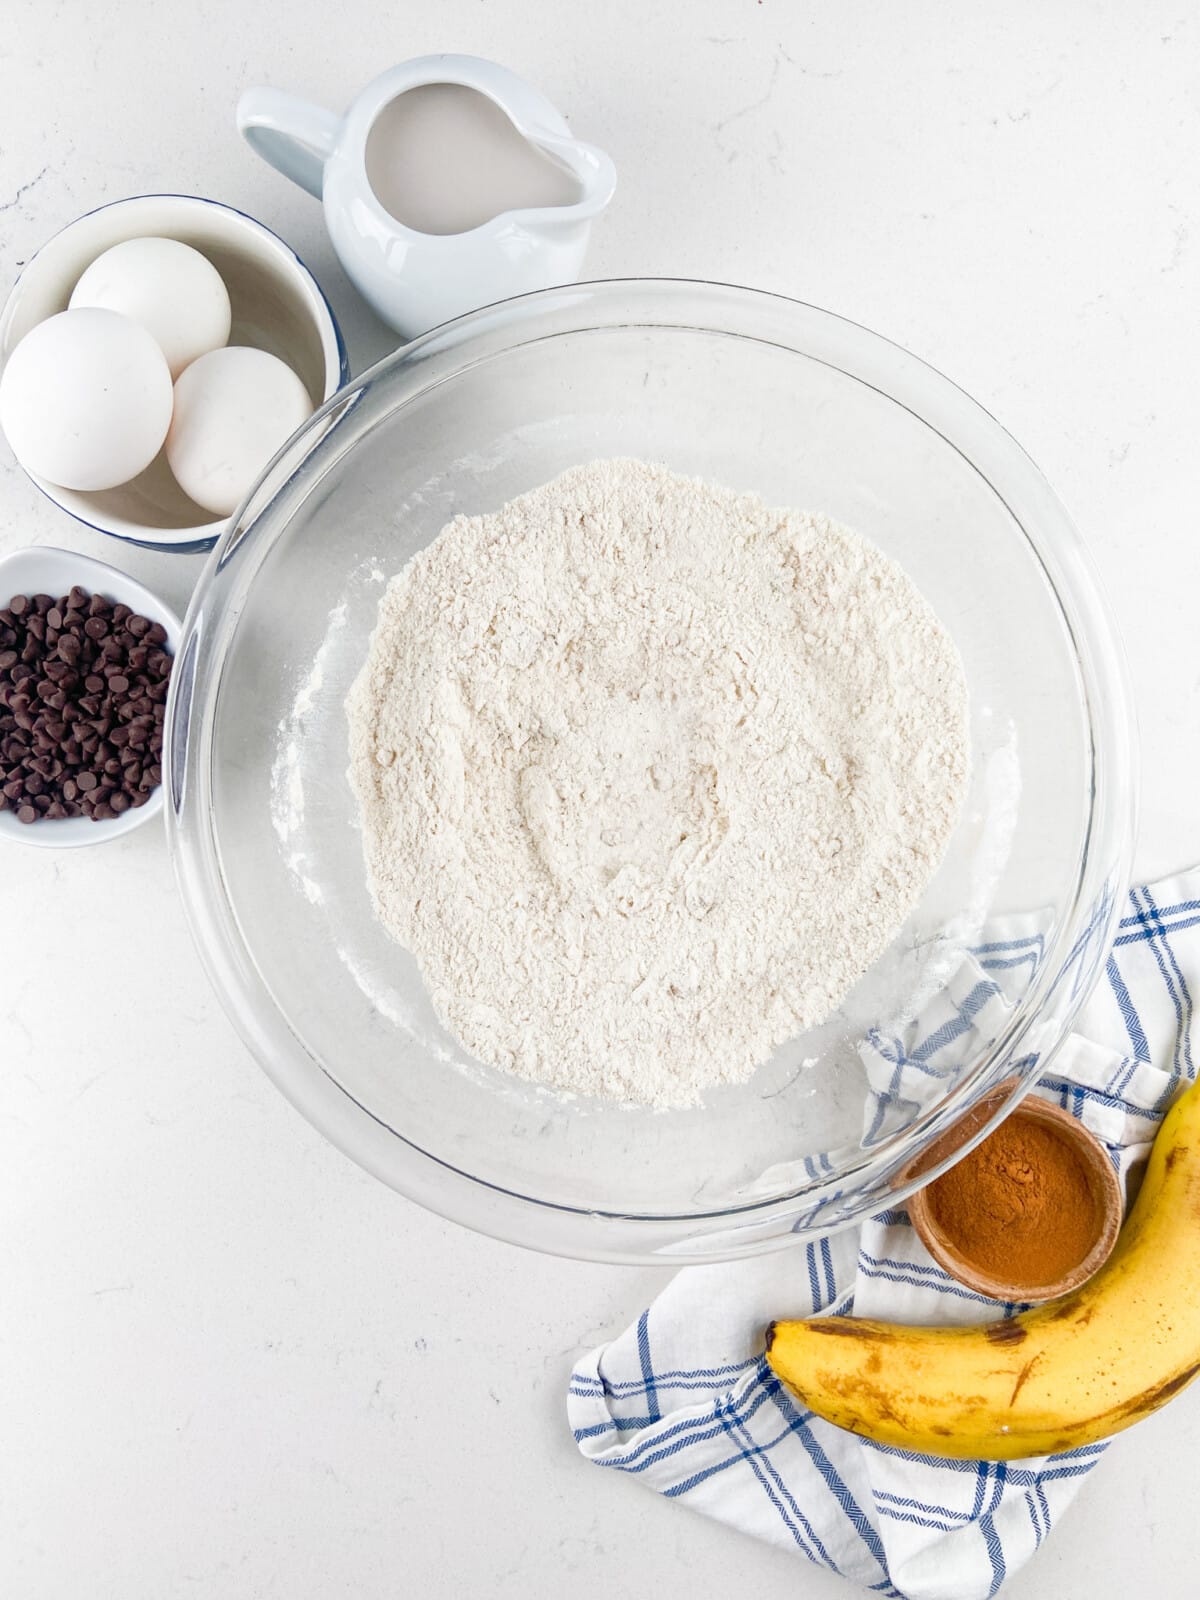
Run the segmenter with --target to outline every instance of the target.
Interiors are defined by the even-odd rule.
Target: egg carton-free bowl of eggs
[[[316,405],[328,399],[349,379],[349,368],[340,330],[320,287],[302,260],[270,229],[236,209],[202,197],[163,194],[133,197],[108,204],[71,222],[43,246],[24,268],[0,314],[0,370],[27,332],[67,308],[73,288],[89,264],[113,245],[141,237],[170,237],[196,249],[216,267],[229,292],[232,316],[229,344],[263,349],[295,370]],[[31,480],[56,504],[89,527],[135,544],[188,552],[210,548],[229,522],[198,505],[180,489],[161,450],[149,467],[121,487],[89,492],[61,488],[30,472]]]
[[[116,603],[127,604],[136,613],[162,625],[167,634],[165,649],[174,657],[179,653],[181,621],[163,601],[135,580],[106,563],[66,550],[43,545],[18,550],[0,561],[0,610],[16,595],[50,594],[58,599],[76,585]],[[161,785],[152,790],[145,804],[106,819],[94,820],[88,817],[44,818],[32,823],[21,823],[11,809],[0,811],[0,839],[46,848],[72,848],[107,842],[140,827],[163,811],[163,789]]]

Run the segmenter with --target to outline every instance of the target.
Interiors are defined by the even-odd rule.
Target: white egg
[[[273,355],[259,349],[231,346],[202,356],[181,374],[175,385],[174,412],[166,442],[167,460],[180,486],[199,505],[219,515],[231,515],[279,447],[313,413],[309,393],[293,370]]]
[[[15,347],[0,377],[0,424],[17,459],[30,473],[62,488],[83,491],[103,490],[128,482],[150,464],[163,444],[172,416],[172,382],[166,360],[156,341],[141,325],[114,311],[88,308],[61,312],[36,325]]]
[[[103,252],[83,273],[70,297],[70,308],[93,307],[118,311],[139,323],[160,343],[173,379],[197,357],[227,344],[231,325],[230,299],[224,283],[211,261],[190,246],[169,238],[147,237],[124,241]]]

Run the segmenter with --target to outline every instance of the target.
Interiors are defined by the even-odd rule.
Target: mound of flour
[[[550,1087],[654,1106],[694,1105],[709,1086],[743,1080],[785,1039],[826,1018],[898,931],[940,860],[963,799],[968,771],[967,697],[957,649],[909,578],[874,547],[823,517],[786,510],[634,460],[605,460],[577,468],[487,515],[456,518],[390,582],[364,665],[348,698],[352,785],[360,804],[369,884],[382,925],[415,955],[441,1019],[475,1057]]]

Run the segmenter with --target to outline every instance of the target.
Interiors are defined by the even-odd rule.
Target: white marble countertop
[[[316,205],[254,160],[233,133],[232,108],[243,86],[273,82],[339,107],[384,65],[434,49],[466,50],[501,60],[538,83],[619,166],[620,195],[593,235],[594,275],[656,273],[730,279],[795,294],[887,332],[958,380],[1016,433],[1075,512],[1115,601],[1130,652],[1141,717],[1145,777],[1139,870],[1150,875],[1200,858],[1200,663],[1194,609],[1200,588],[1200,89],[1200,15],[1180,1],[1062,0],[1045,7],[968,7],[945,0],[799,7],[775,0],[570,3],[259,0],[259,4],[6,0],[0,42],[0,285],[64,222],[107,199],[162,188],[212,195],[259,215],[304,254],[332,295],[358,370],[389,345],[334,264]],[[196,967],[158,825],[98,851],[4,850],[0,877],[0,1593],[22,1600],[462,1595],[591,1600],[630,1594],[842,1597],[842,1582],[722,1530],[578,1459],[564,1424],[563,1388],[573,1354],[622,1326],[660,1282],[656,1273],[544,1260],[463,1232],[407,1204],[331,1150],[271,1088],[238,1041]],[[1050,1542],[1004,1592],[1016,1599],[1195,1593],[1196,1520],[1190,1461],[1200,1417],[1200,1387],[1115,1444]],[[0,552],[34,541],[62,542],[118,562],[182,607],[200,559],[128,551],[75,525],[37,494],[0,444]]]

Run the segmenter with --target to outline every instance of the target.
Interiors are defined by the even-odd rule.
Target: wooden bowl
[[[1077,1288],[1101,1267],[1114,1248],[1122,1220],[1123,1205],[1119,1180],[1105,1145],[1072,1114],[1033,1094],[1021,1102],[1000,1125],[1007,1128],[1021,1120],[1041,1124],[1068,1144],[1080,1162],[1090,1191],[1096,1219],[1094,1243],[1079,1262],[1052,1282],[1039,1284],[1002,1278],[962,1254],[940,1225],[930,1199],[939,1179],[910,1196],[906,1205],[912,1223],[932,1258],[959,1282],[981,1294],[1006,1302],[1040,1302],[1054,1299]],[[1003,1084],[921,1157],[923,1170],[942,1165],[949,1157],[960,1159],[980,1142],[977,1136],[1010,1090]]]

